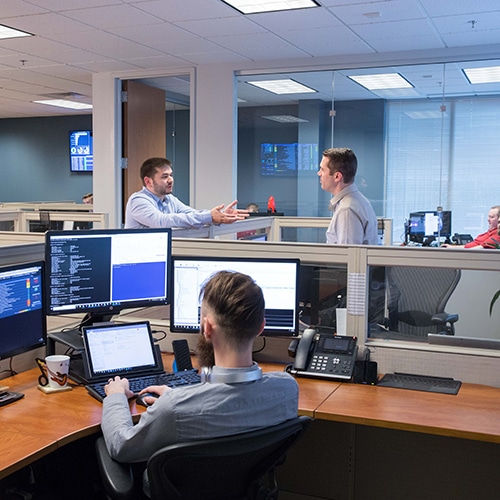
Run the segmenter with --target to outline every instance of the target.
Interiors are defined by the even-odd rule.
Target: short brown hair
[[[353,182],[357,171],[357,160],[356,156],[352,150],[348,148],[331,148],[323,151],[323,156],[329,159],[328,167],[331,175],[332,175],[337,171],[342,173],[345,184],[349,184]]]
[[[146,177],[153,178],[158,168],[166,166],[172,167],[171,161],[165,158],[157,157],[153,157],[144,161],[140,168],[140,177],[144,185],[144,178]]]
[[[226,339],[234,346],[242,345],[247,343],[261,333],[261,328],[264,320],[265,304],[262,290],[250,276],[238,272],[226,271],[220,271],[209,278],[202,287],[200,295],[205,306],[212,312]]]

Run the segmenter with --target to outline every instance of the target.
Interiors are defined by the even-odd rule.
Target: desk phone
[[[289,372],[295,375],[340,380],[348,380],[352,378],[354,370],[357,353],[357,338],[355,337],[337,335],[332,333],[325,333],[312,328],[305,330],[295,350],[295,361]]]

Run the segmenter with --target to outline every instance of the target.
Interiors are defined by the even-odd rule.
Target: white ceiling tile
[[[212,19],[222,17],[235,17],[240,16],[237,12],[226,4],[217,0],[181,0],[153,0],[151,1],[138,2],[133,4],[138,8],[167,21],[172,22],[203,19]]]
[[[264,28],[244,18],[238,17],[226,18],[210,19],[187,21],[181,21],[174,23],[179,27],[192,33],[196,33],[199,37],[208,37],[219,36],[223,34],[226,36],[233,35],[250,34],[268,32]]]
[[[70,33],[68,34],[81,31],[87,31],[91,29],[89,26],[56,13],[45,13],[47,14],[42,14],[19,17],[15,19],[15,28],[40,36],[44,35],[50,38],[53,34]],[[20,40],[12,38],[13,41]]]
[[[47,8],[41,7],[43,6],[38,6],[32,2],[27,2],[23,0],[2,0],[1,5],[1,17],[2,23],[9,24],[9,18],[13,17],[17,17],[27,15],[43,13],[48,11]]]
[[[373,50],[357,36],[344,26],[340,25],[333,28],[318,28],[314,30],[299,30],[289,31],[280,35],[292,44],[298,46],[311,56],[316,57],[348,53],[357,54],[373,52]]]
[[[161,21],[152,15],[129,5],[121,4],[102,7],[80,9],[72,11],[68,11],[64,13],[66,17],[77,20],[95,28],[105,29],[121,27],[136,26],[160,23]]]

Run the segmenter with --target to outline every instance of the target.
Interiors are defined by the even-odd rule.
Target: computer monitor
[[[264,331],[264,336],[295,336],[298,332],[299,315],[298,302],[298,294],[300,261],[298,259],[258,258],[188,257],[173,256],[172,299],[170,314],[170,328],[172,332],[195,333],[199,332],[200,324],[200,306],[199,295],[202,284],[211,276],[221,270],[237,271],[249,275],[261,288],[264,294],[266,323]]]
[[[108,320],[123,309],[164,305],[169,303],[170,295],[171,241],[171,229],[104,229],[94,230],[48,231],[46,235],[46,310],[49,315],[80,313],[87,313],[80,326]]]
[[[46,345],[47,340],[46,329],[46,318],[43,305],[43,293],[44,265],[42,261],[15,265],[11,265],[0,268],[0,359],[8,358]]]
[[[93,172],[93,138],[92,131],[88,130],[79,130],[77,131],[70,131],[69,138],[70,168],[71,172]]]
[[[408,220],[408,229],[407,227],[409,241],[419,243],[423,243],[428,240],[433,240],[438,237],[448,238],[452,235],[451,220],[451,211],[420,211],[411,213]]]

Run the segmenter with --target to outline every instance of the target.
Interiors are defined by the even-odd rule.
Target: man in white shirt
[[[330,207],[333,212],[332,218],[326,234],[327,243],[348,245],[353,244],[378,245],[377,219],[374,211],[369,201],[358,189],[354,182],[357,169],[357,159],[353,151],[348,148],[332,148],[323,152],[323,156],[318,173],[322,189],[334,195],[330,202]]]
[[[146,160],[141,166],[140,173],[143,184],[143,189],[131,195],[127,204],[125,218],[125,229],[154,228],[198,228],[207,224],[229,224],[248,217],[248,211],[235,208],[237,201],[235,200],[226,207],[222,204],[215,207],[210,210],[197,210],[183,203],[176,197],[172,193],[174,182],[172,163],[167,158],[154,157]]]

